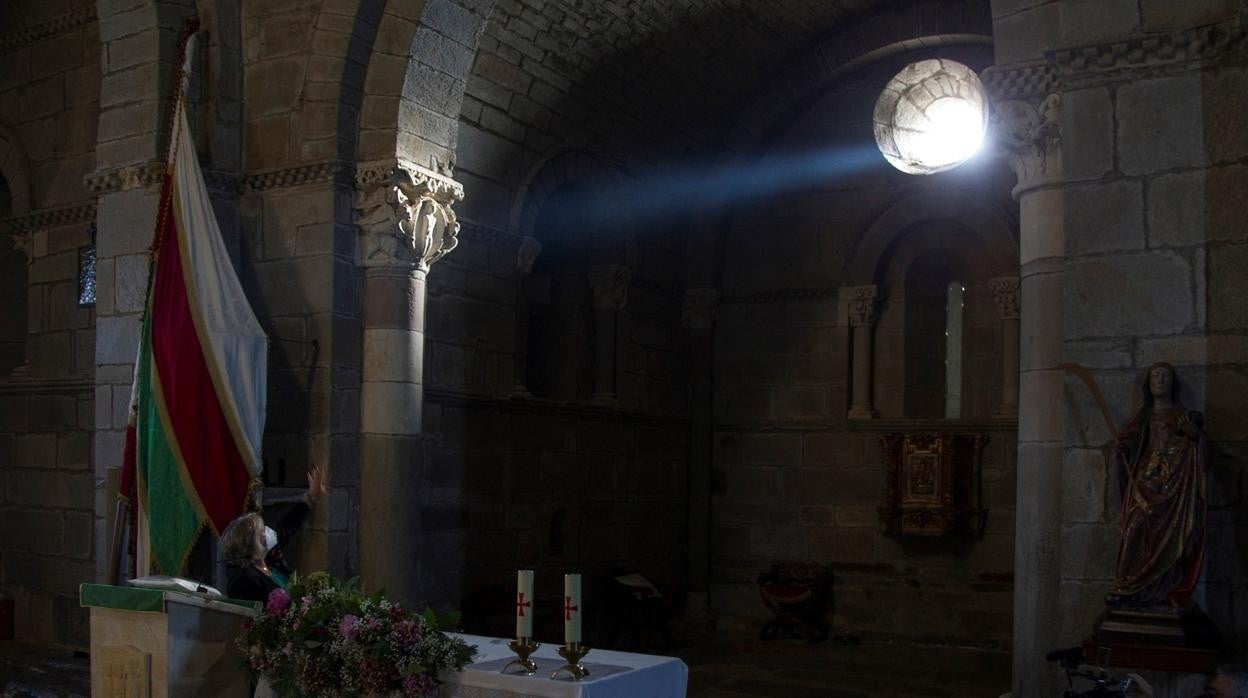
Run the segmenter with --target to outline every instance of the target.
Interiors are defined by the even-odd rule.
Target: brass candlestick
[[[571,675],[572,680],[579,680],[589,675],[590,671],[580,664],[580,660],[591,650],[581,643],[568,643],[557,650],[558,654],[565,659],[566,664],[551,674],[551,679],[556,679],[560,673],[566,671]]]
[[[522,637],[512,641],[508,645],[511,650],[517,654],[518,658],[507,664],[500,672],[505,673],[513,666],[518,666],[522,668],[524,675],[531,676],[535,674],[537,669],[536,663],[529,656],[539,648],[541,644],[536,642],[530,637]]]

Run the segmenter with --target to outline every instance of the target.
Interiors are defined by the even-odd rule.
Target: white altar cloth
[[[507,646],[510,640],[462,634],[451,634],[477,647],[478,654],[475,661],[461,672],[442,672],[442,698],[685,698],[689,668],[678,658],[592,649],[581,662],[591,673],[579,681],[570,680],[564,671],[556,681],[549,678],[553,671],[564,664],[556,651],[558,644],[544,643],[531,657],[539,667],[535,676],[523,676],[516,667],[506,675],[498,670],[515,656]]]

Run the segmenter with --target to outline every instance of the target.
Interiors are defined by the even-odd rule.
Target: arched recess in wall
[[[990,280],[1018,275],[1016,224],[1007,211],[986,201],[979,192],[952,187],[944,187],[899,200],[869,226],[847,267],[845,277],[849,286],[876,286],[881,303],[874,329],[874,405],[881,416],[899,418],[988,418],[1000,407],[1003,340]]]
[[[586,151],[577,149],[560,151],[540,165],[523,186],[511,219],[522,236],[535,238],[542,249],[523,285],[525,326],[516,343],[526,357],[522,382],[532,396],[570,402],[594,399],[612,401],[615,397],[617,322],[625,303],[636,243],[622,203],[625,180],[616,164]]]
[[[30,191],[24,152],[13,131],[0,124],[0,227],[6,234],[0,237],[0,381],[24,363],[27,334],[27,240],[11,232],[5,223],[30,212]]]

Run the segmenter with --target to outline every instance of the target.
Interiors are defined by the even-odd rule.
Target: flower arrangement
[[[439,618],[428,610],[422,615],[409,614],[403,607],[384,598],[382,593],[367,595],[358,589],[356,578],[343,583],[324,573],[315,573],[304,579],[294,578],[288,589],[274,589],[260,614],[249,622],[237,640],[251,674],[266,679],[272,692],[279,697],[363,695],[397,693],[408,697],[437,695],[439,670],[451,668],[462,669],[476,653],[476,648],[442,633],[437,628],[455,623],[455,617]]]

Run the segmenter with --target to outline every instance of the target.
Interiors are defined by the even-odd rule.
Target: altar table
[[[689,668],[678,658],[593,649],[580,661],[591,673],[579,681],[570,680],[564,671],[557,680],[550,680],[550,674],[565,663],[556,651],[558,644],[545,642],[530,658],[539,666],[535,676],[524,676],[516,666],[507,674],[500,673],[500,668],[516,657],[506,645],[511,640],[451,633],[478,649],[476,660],[461,672],[442,672],[439,677],[443,681],[442,698],[685,698]]]

